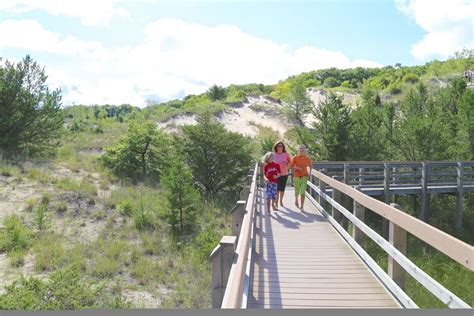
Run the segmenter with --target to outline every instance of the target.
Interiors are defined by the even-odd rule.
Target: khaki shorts
[[[305,195],[305,193],[307,185],[307,181],[308,177],[306,176],[300,177],[296,177],[295,175],[294,180],[295,193],[298,195]]]

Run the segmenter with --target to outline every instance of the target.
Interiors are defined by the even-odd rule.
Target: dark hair
[[[283,142],[284,141],[279,141],[275,143],[273,147],[274,152],[277,152],[277,147],[280,143],[283,147],[283,152],[286,152],[286,147]]]

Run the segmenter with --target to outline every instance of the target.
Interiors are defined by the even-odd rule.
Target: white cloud
[[[56,33],[44,29],[37,21],[31,20],[7,20],[0,23],[0,48],[19,48],[29,50],[40,51],[54,53],[75,55],[82,54],[86,54],[89,52],[100,50],[102,47],[99,42],[89,42],[80,40],[72,36],[67,36],[62,38]]]
[[[255,83],[274,84],[279,80],[301,72],[330,67],[347,68],[360,66],[365,67],[377,67],[381,65],[372,61],[361,59],[351,60],[341,52],[331,51],[309,46],[291,50],[285,45],[245,33],[235,26],[225,25],[210,27],[175,19],[162,19],[145,26],[143,41],[138,45],[132,47],[108,48],[97,42],[90,42],[71,37],[63,38],[57,34],[44,29],[39,23],[30,20],[16,21],[9,20],[0,23],[0,50],[10,47],[20,48],[34,56],[34,51],[60,54],[62,63],[51,62],[44,64],[52,84],[64,86],[64,104],[81,103],[85,104],[126,103],[143,106],[149,97],[158,97],[162,99],[181,97],[186,94],[202,93],[213,83],[220,85]],[[8,35],[14,29],[15,36]]]
[[[417,24],[426,31],[425,37],[412,46],[412,55],[421,60],[433,55],[440,55],[444,57],[448,57],[463,48],[474,48],[474,0],[452,0],[448,1],[442,0],[396,0],[396,4],[399,10],[414,19]]]
[[[129,17],[129,12],[123,8],[118,6],[119,0],[83,0],[79,1],[61,0],[0,0],[0,12],[2,10],[13,13],[22,13],[35,10],[39,10],[44,11],[51,15],[58,16],[78,17],[84,25],[92,26],[101,25],[108,25],[111,19],[116,16],[123,17]]]

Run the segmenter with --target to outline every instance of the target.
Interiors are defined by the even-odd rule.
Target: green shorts
[[[294,180],[295,193],[298,195],[304,195],[306,190],[307,185],[307,181],[308,177],[306,176],[300,177],[296,177],[295,175]]]

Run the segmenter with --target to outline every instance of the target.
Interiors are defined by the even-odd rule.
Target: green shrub
[[[120,213],[125,216],[130,216],[134,213],[134,209],[130,200],[125,200],[127,201],[122,202],[119,206]]]
[[[159,280],[162,273],[159,268],[158,264],[153,260],[146,257],[141,257],[131,266],[131,276],[137,280],[141,285],[145,285],[151,282],[155,282]]]
[[[15,267],[15,268],[23,266],[25,262],[24,259],[25,256],[27,252],[26,251],[26,250],[21,249],[19,250],[15,250],[9,253],[10,261],[10,266]]]
[[[110,258],[100,255],[98,255],[94,257],[94,261],[91,272],[92,276],[103,279],[106,278],[111,278],[120,271],[121,271],[121,268],[119,264],[114,260]]]
[[[408,73],[403,77],[402,81],[406,83],[410,83],[413,84],[418,82],[419,80],[418,76],[416,74],[412,73]]]
[[[44,203],[40,203],[40,204],[36,210],[34,218],[34,221],[38,230],[38,231],[43,232],[49,228],[50,224],[50,223],[47,217],[46,213],[48,206]]]
[[[47,205],[50,203],[51,199],[51,197],[49,193],[48,192],[44,192],[43,194],[42,192],[41,198],[41,202],[39,203]]]
[[[162,250],[162,242],[158,235],[155,233],[145,233],[140,235],[142,242],[142,248],[145,254],[148,255],[159,255]]]
[[[219,233],[212,229],[209,228],[203,231],[202,231],[196,236],[194,244],[201,259],[204,261],[208,258],[212,251],[219,243],[221,237]]]
[[[13,214],[5,218],[4,223],[4,229],[0,233],[0,251],[9,253],[10,251],[27,250],[31,246],[32,238],[32,234],[30,230],[24,224],[22,218],[15,214]]]
[[[402,91],[401,87],[397,85],[390,85],[389,90],[389,92],[393,95],[400,94]]]
[[[25,203],[25,208],[23,209],[27,212],[32,212],[33,209],[36,203],[36,199],[34,198],[30,198],[28,199],[27,199]]]
[[[339,83],[337,79],[333,77],[328,77],[324,80],[324,84],[322,84],[326,87],[335,87],[339,86]]]
[[[35,270],[40,272],[45,271],[52,271],[61,267],[65,265],[69,261],[69,256],[62,242],[61,236],[50,234],[45,236],[44,236],[36,242],[33,248],[35,255]]]
[[[22,277],[20,281],[14,281],[12,284],[5,287],[6,292],[0,296],[0,309],[5,310],[72,310],[86,308],[103,308],[107,307],[107,302],[104,288],[95,284],[88,284],[81,281],[80,268],[73,266],[53,272],[47,281],[32,277],[27,279]]]

